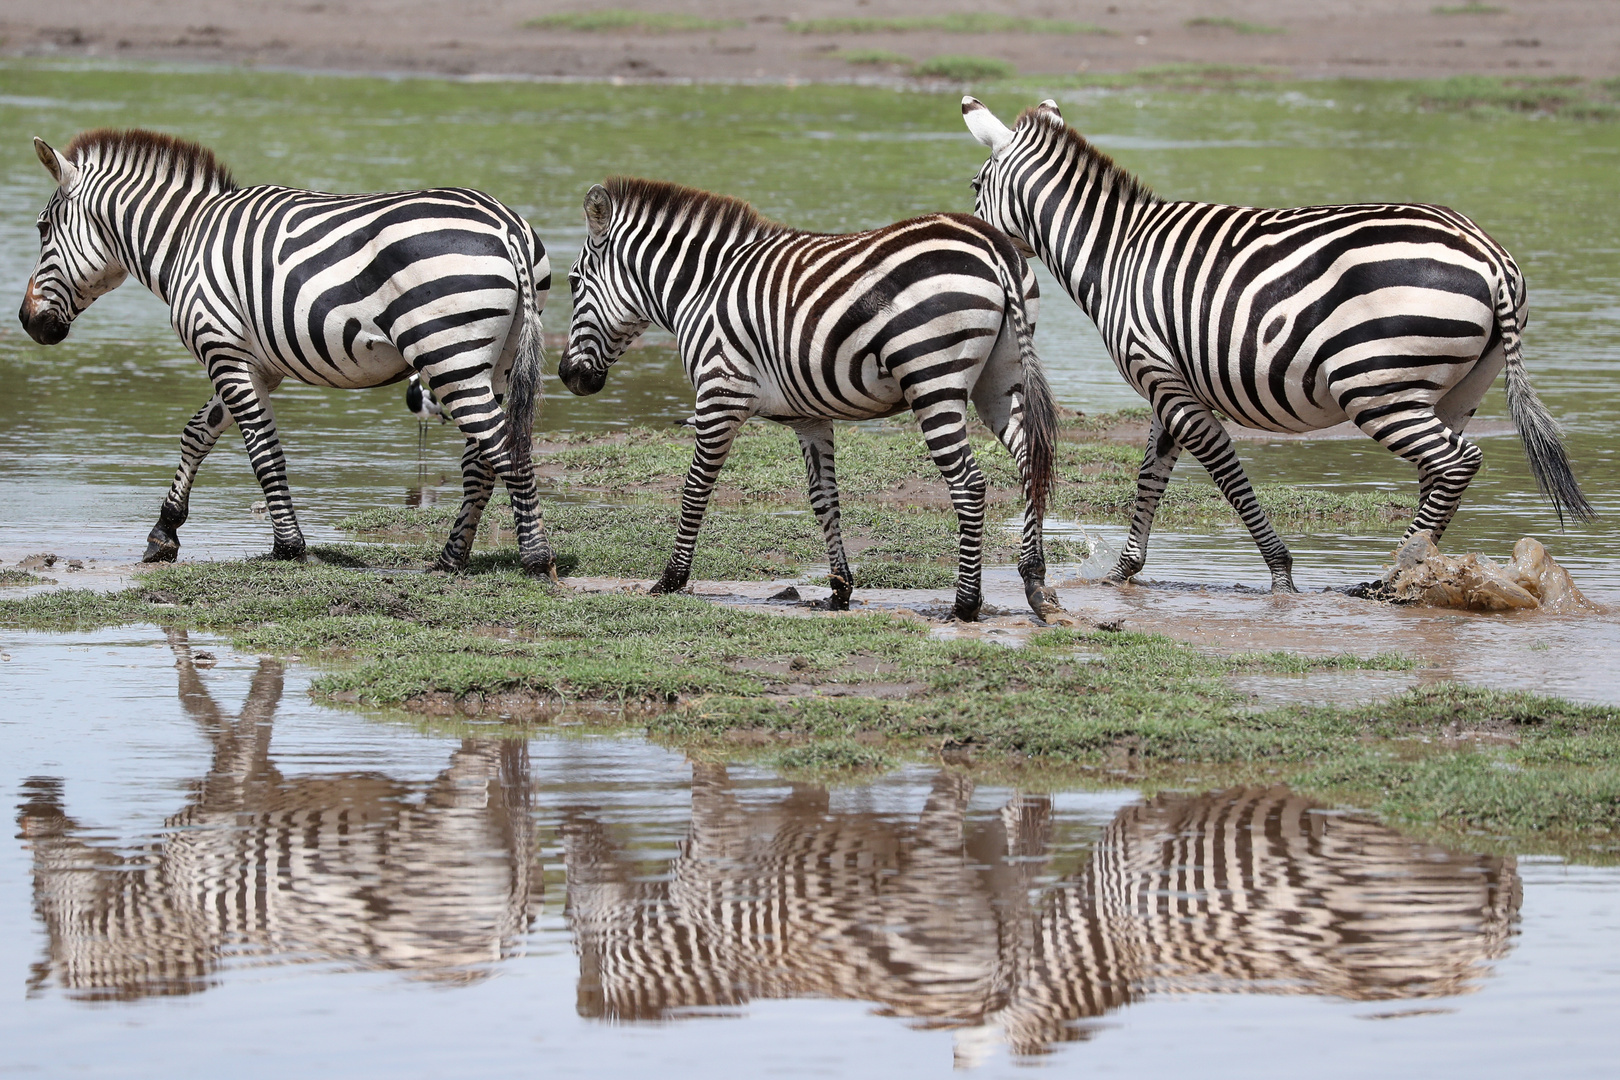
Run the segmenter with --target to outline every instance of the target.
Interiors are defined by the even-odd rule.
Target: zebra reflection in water
[[[1053,810],[1046,798],[1015,798],[995,817],[968,814],[972,783],[959,773],[941,772],[919,817],[908,821],[830,810],[826,791],[802,787],[773,804],[739,800],[722,766],[696,765],[691,831],[667,873],[648,875],[590,814],[575,811],[564,825],[569,915],[580,955],[579,1012],[607,1020],[653,1020],[738,1007],[755,998],[818,997],[873,1001],[880,1012],[930,1027],[958,1028],[958,1058],[969,1065],[996,1042],[1026,1056],[1087,1035],[1086,1021],[1154,993],[1249,992],[1333,995],[1354,1000],[1425,998],[1468,992],[1508,946],[1521,892],[1513,860],[1452,853],[1356,818],[1329,815],[1285,789],[1228,791],[1196,797],[1169,795],[1126,808],[1104,829],[1087,864],[1057,881],[1040,880],[1052,849]]]
[[[472,982],[487,973],[491,962],[511,953],[531,925],[542,882],[534,866],[526,745],[520,740],[466,739],[434,780],[403,782],[377,772],[355,770],[298,776],[285,776],[271,753],[272,722],[283,691],[283,669],[274,659],[261,659],[245,702],[236,716],[224,714],[202,682],[183,630],[168,632],[179,673],[179,699],[213,749],[210,770],[194,786],[188,804],[135,851],[81,839],[82,826],[66,814],[60,781],[34,777],[26,786],[18,824],[33,855],[35,908],[48,933],[47,953],[28,980],[31,994],[54,984],[78,999],[113,1001],[206,990],[223,964],[324,962],[355,969],[393,969],[440,982]]]

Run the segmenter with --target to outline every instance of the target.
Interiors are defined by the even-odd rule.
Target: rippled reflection
[[[28,982],[33,994],[54,986],[83,1001],[192,993],[220,982],[233,966],[316,962],[340,969],[393,970],[449,986],[478,980],[538,934],[571,934],[579,959],[577,1009],[583,1017],[624,1022],[732,1012],[754,999],[815,997],[867,1001],[918,1026],[956,1028],[959,1060],[968,1065],[1000,1043],[1026,1056],[1087,1035],[1088,1022],[1152,993],[1311,993],[1358,1000],[1427,998],[1469,992],[1506,948],[1519,910],[1519,883],[1513,860],[1448,852],[1355,817],[1328,813],[1282,788],[1164,796],[1124,808],[1103,828],[1076,827],[1047,797],[1014,796],[990,813],[965,772],[933,774],[921,811],[905,814],[861,808],[814,785],[763,788],[719,765],[693,765],[689,821],[679,801],[645,804],[613,774],[578,762],[535,778],[522,740],[463,739],[435,777],[411,782],[353,766],[293,777],[278,767],[271,736],[284,678],[276,660],[260,660],[244,704],[230,714],[211,695],[184,633],[170,632],[181,704],[211,748],[211,763],[179,811],[134,848],[109,841],[69,817],[60,780],[37,776],[26,784],[18,823],[33,860],[34,904],[48,943]],[[539,931],[543,857],[560,858],[568,882],[562,919]],[[645,844],[685,825],[674,854]]]
[[[212,746],[212,764],[186,803],[145,846],[133,852],[96,846],[65,811],[60,783],[48,777],[29,780],[18,823],[33,853],[35,907],[48,932],[48,956],[34,967],[29,989],[37,991],[52,981],[79,999],[123,999],[189,993],[209,986],[224,962],[332,962],[351,968],[397,969],[441,981],[473,981],[513,948],[531,924],[541,879],[530,874],[533,833],[526,748],[522,741],[466,739],[430,782],[408,783],[372,771],[345,771],[292,778],[282,775],[271,751],[272,720],[283,689],[282,667],[275,659],[261,659],[247,698],[236,715],[224,713],[203,684],[183,632],[170,632],[182,705]]]
[[[614,1020],[646,1020],[738,1006],[754,998],[823,997],[866,1000],[921,1025],[966,1028],[957,1052],[970,1060],[998,1041],[1025,1055],[1087,1035],[1084,1022],[1154,992],[1255,992],[1335,995],[1360,1000],[1431,997],[1468,991],[1505,950],[1521,893],[1513,861],[1447,852],[1362,820],[1327,813],[1284,789],[1227,791],[1198,797],[1164,796],[1119,812],[1079,873],[1035,887],[1051,841],[1052,806],[1046,798],[1015,798],[992,820],[966,815],[972,782],[958,773],[940,773],[924,811],[912,822],[830,811],[826,791],[809,787],[768,805],[739,801],[722,766],[696,766],[690,834],[666,872],[645,876],[589,814],[577,812],[564,824],[569,910],[581,960],[578,1008],[585,1015]]]

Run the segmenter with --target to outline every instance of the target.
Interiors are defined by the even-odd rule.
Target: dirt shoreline
[[[247,0],[101,0],[0,0],[0,56],[218,63],[318,71],[638,79],[807,81],[905,78],[902,64],[851,64],[851,50],[880,50],[918,61],[946,54],[969,54],[1010,62],[1022,75],[1104,74],[1168,64],[1260,65],[1297,78],[1428,78],[1467,74],[1608,79],[1620,76],[1620,19],[1611,0],[1507,0],[1485,4],[1446,0],[1369,0],[1333,5],[1287,0],[1155,0],[1144,3],[1024,1],[995,5],[996,13],[1085,24],[1102,33],[797,32],[787,24],[820,19],[910,17],[984,11],[983,5],[927,3],[922,0],[802,0],[787,10],[729,0],[617,0],[611,7],[732,21],[724,28],[664,33],[538,29],[522,25],[537,16],[609,8],[596,0],[479,0],[458,6],[423,0],[317,0],[273,6]]]

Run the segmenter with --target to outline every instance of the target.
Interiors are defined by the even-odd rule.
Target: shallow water
[[[146,124],[197,138],[216,148],[244,182],[279,182],[347,191],[457,183],[485,188],[529,215],[563,267],[582,239],[579,200],[589,184],[614,171],[662,176],[746,196],[767,213],[804,227],[838,230],[873,226],[926,210],[971,208],[967,181],[983,153],[961,127],[954,95],[851,87],[653,87],[355,79],[230,71],[142,70],[16,64],[0,66],[0,144],[20,149],[0,162],[0,276],[19,296],[37,248],[32,222],[50,187],[25,142],[36,132],[61,143],[84,126]],[[1307,93],[1059,93],[1067,117],[1165,194],[1271,206],[1386,198],[1442,202],[1471,214],[1515,253],[1529,278],[1533,309],[1526,350],[1533,381],[1567,429],[1580,476],[1604,520],[1566,533],[1534,491],[1513,437],[1485,437],[1485,462],[1447,539],[1450,549],[1505,553],[1521,534],[1540,535],[1593,595],[1620,600],[1620,478],[1611,431],[1620,419],[1620,225],[1611,210],[1619,191],[1620,125],[1417,113],[1389,88],[1324,83]],[[0,326],[0,559],[33,549],[124,561],[138,555],[177,461],[178,430],[208,391],[153,298],[129,285],[97,302],[61,347],[38,348],[11,322]],[[359,507],[411,500],[458,471],[459,441],[448,427],[430,429],[422,455],[398,387],[352,393],[287,385],[275,397],[296,501],[311,539],[334,539],[331,523]],[[552,380],[542,430],[677,422],[689,413],[690,391],[669,349],[635,351],[596,399],[573,399]],[[203,470],[184,539],[188,556],[217,557],[265,550],[269,526],[246,513],[260,497],[235,434],[228,434]],[[1092,412],[1136,405],[1082,314],[1047,280],[1038,341],[1063,404]],[[1244,449],[1252,479],[1314,486],[1412,488],[1411,469],[1368,441],[1268,443]],[[1251,585],[1268,580],[1248,537],[1237,529],[1155,538],[1148,570],[1203,565]],[[1292,535],[1302,588],[1338,583],[1347,559],[1357,580],[1372,576],[1390,545],[1387,537]],[[566,327],[567,297],[555,294],[546,319],[553,332]],[[1005,115],[1045,92],[990,97]],[[1482,417],[1503,417],[1500,389],[1487,398]],[[1177,482],[1208,482],[1189,461]]]
[[[12,987],[0,1016],[0,1068],[48,1075],[201,1076],[229,1059],[233,1076],[279,1076],[303,1070],[355,1076],[680,1075],[1002,1075],[1039,1062],[1084,1072],[1181,1073],[1191,1052],[1213,1076],[1330,1075],[1608,1075],[1620,1038],[1605,1019],[1620,1007],[1620,870],[1446,850],[1274,789],[1140,796],[1129,790],[1022,791],[923,766],[840,789],[789,783],[760,766],[697,764],[641,740],[556,731],[510,739],[497,727],[428,731],[312,704],[306,671],[153,628],[129,627],[83,636],[1,632],[8,707],[0,725],[0,787],[15,808],[19,839],[0,845],[0,974]]]

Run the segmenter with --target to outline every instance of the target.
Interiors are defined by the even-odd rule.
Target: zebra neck
[[[1027,231],[1037,253],[1085,312],[1095,321],[1108,286],[1109,271],[1140,209],[1157,200],[1143,192],[1129,176],[1111,168],[1099,167],[1096,161],[1079,163],[1080,179],[1062,199],[1062,210],[1047,226],[1037,219]]]
[[[122,177],[122,183],[107,183],[104,196],[97,200],[101,221],[125,270],[166,304],[171,302],[173,278],[182,263],[182,248],[187,231],[202,207],[226,194],[213,187],[167,185],[149,189],[143,177]]]
[[[685,222],[677,220],[666,224],[649,235],[648,249],[659,248],[677,253],[674,258],[656,257],[646,260],[646,313],[653,323],[679,336],[684,325],[703,316],[710,307],[705,294],[718,273],[732,261],[738,249],[761,239],[766,231],[756,228],[717,227],[709,221]]]

